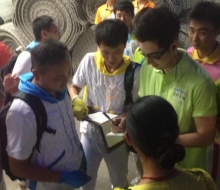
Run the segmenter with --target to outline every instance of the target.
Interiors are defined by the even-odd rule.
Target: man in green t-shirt
[[[186,149],[186,158],[177,166],[187,168],[201,168],[206,169],[206,147],[212,144],[214,140],[214,136],[216,128],[216,115],[217,111],[216,104],[216,100],[214,84],[209,76],[201,66],[189,57],[185,50],[177,48],[177,42],[180,26],[178,19],[175,14],[164,7],[141,11],[139,17],[134,24],[136,37],[140,44],[140,52],[146,57],[146,63],[142,65],[140,76],[140,83],[139,96],[142,97],[148,95],[158,95],[166,99],[171,103],[178,115],[180,134],[178,138],[178,143],[182,144]]]

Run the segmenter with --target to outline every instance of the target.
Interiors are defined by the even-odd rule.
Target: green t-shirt
[[[172,179],[165,181],[148,183],[148,184],[137,185],[132,187],[130,187],[126,190],[217,190],[217,188],[214,182],[209,173],[204,171],[205,170],[197,169],[193,169],[189,170],[184,170],[177,176]],[[114,188],[114,190],[122,190],[124,189],[118,188]]]
[[[213,116],[217,114],[216,101],[215,88],[214,84],[212,80],[206,71],[196,62],[189,57],[185,51],[178,49],[183,53],[183,57],[175,67],[169,72],[165,74],[160,70],[155,69],[151,65],[145,64],[142,66],[140,76],[140,83],[139,96],[142,97],[148,95],[157,95],[162,97],[171,103],[177,113],[179,122],[180,133],[183,134],[196,132],[196,128],[194,120],[195,117],[209,116]],[[196,167],[206,169],[206,148],[186,148],[186,156],[183,162],[180,163],[183,168],[192,168]]]

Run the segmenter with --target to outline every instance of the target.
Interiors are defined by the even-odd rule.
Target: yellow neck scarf
[[[99,51],[98,51],[96,52],[95,53],[95,62],[98,69],[102,74],[109,76],[118,75],[124,73],[127,67],[130,63],[131,61],[129,57],[130,56],[123,56],[123,60],[124,60],[122,65],[116,70],[112,73],[109,73],[106,68],[104,59]]]

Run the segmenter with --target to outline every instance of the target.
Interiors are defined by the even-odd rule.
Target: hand
[[[118,127],[119,124],[115,125],[112,123],[111,127],[111,131],[114,133],[122,133],[123,132],[121,128]],[[114,123],[117,123],[117,120],[114,120]]]
[[[120,133],[121,132],[125,131],[126,120],[126,116],[121,116],[113,119],[114,123],[118,124],[117,125],[117,129],[118,127],[120,129]],[[115,125],[115,127],[113,126],[115,129],[116,127]]]
[[[83,120],[83,116],[86,115],[88,115],[88,109],[86,105],[83,100],[79,99],[81,98],[77,98],[72,101],[72,106],[74,114],[74,115],[77,119],[77,120],[81,121]]]
[[[57,183],[63,183],[67,184],[72,187],[74,188],[78,188],[85,185],[87,183],[91,180],[91,176],[90,178],[85,172],[81,170],[76,170],[78,171],[66,172],[62,172],[61,174],[61,178],[59,182]]]
[[[18,90],[18,88],[19,78],[17,74],[11,75],[13,74],[8,73],[4,78],[3,84],[6,91],[10,93],[11,94],[13,94],[17,92]]]

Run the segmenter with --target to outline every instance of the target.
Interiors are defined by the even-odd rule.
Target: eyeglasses
[[[143,52],[140,48],[140,46],[138,50],[145,58],[153,59],[157,59],[157,60],[161,59],[161,58],[166,51],[167,49],[168,48],[164,48],[164,50],[158,52],[147,54]]]

